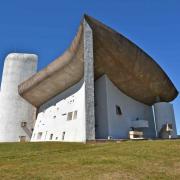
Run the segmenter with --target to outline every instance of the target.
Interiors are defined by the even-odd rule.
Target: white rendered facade
[[[172,125],[171,137],[176,139],[176,129],[173,108],[171,104],[158,101],[171,101],[177,96],[178,92],[165,74],[154,61],[135,45],[125,38],[111,29],[98,22],[86,17],[81,24],[78,33],[69,49],[61,56],[41,71],[35,74],[37,63],[37,56],[29,54],[10,54],[6,59],[3,74],[0,97],[0,142],[19,141],[22,137],[27,141],[55,141],[78,142],[85,142],[89,140],[114,138],[112,139],[128,139],[130,130],[142,131],[145,138],[153,138],[158,137],[166,123]],[[165,79],[167,83],[161,83],[161,79]],[[37,119],[33,118],[37,109]],[[147,63],[152,68],[147,72],[148,68]],[[155,103],[153,107],[145,104],[151,104]],[[89,19],[89,24],[85,19]],[[165,89],[167,92],[163,93]],[[146,83],[143,83],[144,79]],[[31,135],[33,129],[33,135]]]
[[[153,111],[151,106],[146,105],[135,100],[121,92],[109,79],[106,74],[95,81],[95,131],[96,139],[108,139],[108,137],[115,139],[129,139],[129,132],[131,128],[135,128],[135,129],[143,132],[145,138],[156,138],[156,127],[154,121]],[[60,94],[46,103],[40,107],[31,141],[54,141],[77,142],[86,142],[86,127],[85,104],[85,88],[83,78],[79,83]],[[116,110],[116,106],[119,106],[121,110],[121,114],[117,114]],[[174,118],[173,114],[170,112],[167,113],[172,115],[167,119],[172,123],[171,119]],[[175,130],[171,137],[176,138],[176,132]],[[160,113],[157,107],[155,114]],[[175,123],[173,123],[173,127],[175,128]],[[165,122],[162,122],[161,125],[162,126]],[[69,114],[71,114],[69,119]]]
[[[27,142],[30,138],[32,142],[43,141],[53,141],[76,142],[86,142],[87,138],[87,130],[86,107],[87,97],[85,85],[87,86],[84,78],[78,83],[51,99],[39,107],[36,121],[34,122],[35,108],[19,96],[17,88],[19,83],[25,80],[36,72],[37,60],[37,56],[33,55],[15,54],[10,54],[6,59],[3,74],[0,97],[1,102],[0,105],[0,120],[1,124],[0,129],[0,142],[7,142],[20,141],[20,137],[25,137]],[[146,105],[131,98],[126,95],[117,88],[106,75],[104,75],[94,82],[94,91],[90,90],[95,94],[95,104],[93,104],[95,111],[95,122],[94,126],[95,132],[95,139],[108,139],[108,137],[115,139],[129,139],[129,130],[132,128],[143,132],[145,138],[155,138],[157,134],[159,134],[163,125],[168,123],[173,125],[172,139],[177,137],[177,135],[174,114],[172,105],[169,103],[161,102],[154,104],[154,114],[151,106]],[[27,126],[22,128],[21,124],[22,122],[26,122]],[[117,115],[117,105],[120,109],[121,113]],[[30,131],[34,128],[32,136]],[[9,113],[9,109],[12,109],[11,113]]]
[[[133,127],[144,132],[144,137],[149,138],[155,138],[155,129],[154,124],[152,107],[139,102],[126,95],[119,90],[109,79],[105,74],[95,82],[96,107],[95,111],[96,113],[96,138],[101,139],[106,139],[110,136],[116,139],[128,139],[130,128]],[[120,107],[121,114],[117,114],[116,107]]]
[[[57,141],[78,142],[84,142],[86,141],[85,120],[85,86],[82,80],[79,83],[60,94],[40,107],[36,122],[31,140],[32,141]]]

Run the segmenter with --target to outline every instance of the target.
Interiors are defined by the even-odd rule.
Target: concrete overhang
[[[122,92],[138,101],[148,105],[154,104],[157,100],[168,102],[173,100],[178,94],[178,92],[169,78],[159,65],[148,55],[140,48],[125,37],[112,29],[91,17],[85,15],[81,23],[77,34],[68,50],[45,68],[37,73],[26,81],[19,85],[19,94],[25,99],[35,106],[38,107],[53,97],[75,84],[83,78],[84,68],[84,50],[83,21],[86,21],[92,29],[93,37],[94,68],[94,76],[95,80],[104,74],[106,74],[111,80]]]

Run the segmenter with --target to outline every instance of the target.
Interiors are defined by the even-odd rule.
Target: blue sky
[[[150,56],[154,58],[159,65],[165,70],[179,91],[180,91],[180,0],[96,0],[22,0],[0,0],[0,76],[2,72],[3,62],[6,55],[11,52],[29,52],[38,54],[39,58],[39,68],[40,70],[61,54],[70,44],[75,35],[83,14],[86,13],[94,17],[121,33],[131,40],[147,52]],[[174,101],[174,106],[178,132],[180,135],[180,97],[177,97]]]

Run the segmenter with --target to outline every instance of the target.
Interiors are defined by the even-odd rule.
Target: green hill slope
[[[102,180],[109,179],[159,179],[180,179],[180,140],[174,140],[170,141],[129,141],[117,143],[114,142],[102,143],[83,144],[75,143],[0,143],[0,179],[66,179],[91,179],[95,180],[98,179]]]

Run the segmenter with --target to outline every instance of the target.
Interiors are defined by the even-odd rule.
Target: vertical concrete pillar
[[[95,138],[95,121],[94,102],[94,67],[93,48],[93,37],[92,30],[84,18],[83,26],[84,24],[84,73],[85,91],[85,107],[86,133],[86,140],[94,140]]]

